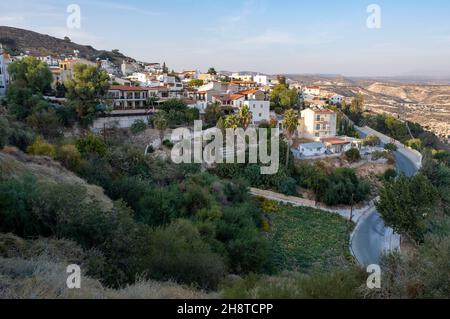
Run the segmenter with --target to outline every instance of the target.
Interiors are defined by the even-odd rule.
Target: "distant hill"
[[[97,50],[91,46],[74,43],[67,39],[61,39],[31,31],[22,29],[4,26],[0,26],[0,41],[6,50],[15,55],[29,51],[30,55],[41,56],[46,56],[50,55],[54,57],[68,56],[74,54],[74,50],[79,50],[79,57],[93,61],[97,58],[109,58],[115,65],[120,65],[124,59],[132,59],[117,51],[113,51]]]

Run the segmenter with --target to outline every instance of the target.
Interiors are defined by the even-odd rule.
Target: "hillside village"
[[[218,72],[212,68],[205,74],[197,70],[179,71],[169,71],[167,64],[138,62],[125,59],[119,67],[107,59],[97,58],[95,62],[79,57],[75,50],[72,56],[57,57],[49,56],[34,56],[47,65],[53,76],[52,88],[47,99],[55,103],[64,103],[64,83],[74,77],[74,65],[81,64],[98,67],[108,73],[110,85],[107,95],[111,110],[92,124],[92,130],[99,131],[113,125],[128,129],[137,120],[149,121],[149,115],[158,111],[158,106],[168,100],[175,99],[183,101],[188,107],[199,111],[199,119],[204,119],[208,106],[215,105],[221,108],[225,115],[237,114],[245,106],[251,113],[251,125],[256,126],[262,123],[277,122],[281,132],[283,117],[281,111],[271,108],[271,94],[276,86],[280,84],[280,80],[286,82],[286,78],[259,74],[255,75],[238,73],[227,74]],[[348,150],[351,146],[359,145],[355,139],[345,137],[337,139],[337,114],[327,107],[334,105],[339,105],[344,101],[351,103],[352,98],[330,93],[323,93],[319,86],[304,86],[292,81],[289,85],[295,93],[293,106],[306,108],[299,115],[298,129],[296,131],[297,140],[302,144],[297,143],[293,151],[298,156],[322,155],[327,153],[340,153]],[[15,61],[20,61],[29,55],[23,54],[16,56],[7,53],[0,43],[0,97],[5,95],[9,82],[8,65]]]
[[[434,266],[444,278],[448,264],[448,240],[435,245],[440,253],[431,257],[426,249],[429,235],[438,232],[435,225],[448,211],[448,154],[439,139],[419,125],[391,115],[368,111],[363,94],[345,94],[326,85],[310,85],[283,75],[218,71],[213,66],[206,70],[173,70],[164,62],[140,62],[124,56],[119,63],[103,56],[88,58],[75,49],[72,54],[39,55],[35,52],[17,52],[0,43],[0,232],[0,282],[6,296],[55,298],[73,296],[62,281],[54,280],[52,269],[63,269],[66,262],[74,260],[85,268],[90,285],[75,296],[162,296],[167,298],[248,297],[316,297],[316,286],[321,286],[323,296],[361,298],[423,297],[429,294],[443,296],[447,293],[429,277]],[[176,163],[169,158],[177,141],[170,133],[179,127],[195,133],[196,120],[202,120],[201,135],[209,130],[270,128],[282,134],[269,137],[279,142],[279,169],[271,175],[260,174],[262,161],[247,163]],[[403,291],[411,283],[409,278],[382,278],[391,281],[387,288],[373,292],[366,289],[364,266],[382,262],[393,271],[398,267],[408,270],[427,285],[422,291]],[[383,255],[405,250],[404,260],[388,263]],[[411,250],[432,267],[416,268]],[[40,272],[44,275],[36,286],[30,285]],[[345,291],[335,285],[336,278],[346,286]],[[22,274],[23,264],[33,269]],[[46,248],[34,252],[36,246]]]

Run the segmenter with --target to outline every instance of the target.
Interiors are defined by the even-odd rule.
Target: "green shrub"
[[[133,134],[138,134],[146,130],[147,126],[143,120],[141,119],[137,119],[132,125],[130,129]]]
[[[0,117],[0,149],[1,149],[6,145],[8,144],[11,131],[9,124],[9,122],[5,119],[7,118]]]
[[[17,147],[21,150],[25,152],[30,145],[34,142],[36,138],[36,134],[30,129],[21,122],[10,122],[9,125],[10,129],[9,131],[8,144]]]
[[[416,150],[419,151],[422,149],[422,141],[419,139],[409,139],[405,144],[406,146],[411,147],[411,148]]]
[[[397,171],[394,169],[388,169],[383,175],[383,179],[386,181],[393,181],[398,175]]]
[[[173,280],[177,282],[190,284],[195,283],[200,287],[206,289],[215,289],[224,276],[226,268],[222,259],[219,255],[212,252],[208,246],[202,241],[199,233],[192,223],[186,220],[177,220],[165,228],[158,229],[151,235],[151,254],[145,262],[146,267],[152,277],[158,280]]]
[[[56,154],[56,151],[54,146],[43,139],[41,138],[37,138],[33,144],[27,148],[27,152],[30,154],[38,156],[47,156],[53,158],[55,158]]]
[[[167,140],[164,140],[162,144],[166,147],[170,149],[173,148],[174,145],[172,141],[171,143],[171,141],[166,139]]]
[[[152,227],[166,225],[170,223],[173,218],[181,217],[183,210],[183,200],[177,186],[169,186],[167,187],[156,187],[148,188],[144,195],[139,200],[139,205],[135,212],[136,220]]]
[[[100,157],[105,157],[107,153],[107,147],[104,141],[99,137],[93,134],[89,134],[86,138],[82,139],[80,139],[76,142],[76,146],[77,148],[83,156],[86,156],[90,154],[96,154]]]
[[[381,141],[379,137],[375,135],[371,135],[367,137],[363,140],[363,145],[366,146],[372,146],[372,147],[380,145]]]
[[[349,162],[356,162],[360,160],[361,158],[361,156],[359,150],[355,148],[353,148],[344,153],[346,158]]]
[[[397,151],[398,148],[396,144],[392,143],[387,143],[389,144],[385,144],[384,148],[386,148],[384,149],[392,152]]]
[[[296,181],[296,180],[290,177],[285,177],[281,182],[279,188],[280,192],[286,195],[293,196],[297,195],[297,191],[296,186],[297,188]]]
[[[57,137],[61,135],[62,131],[62,125],[61,121],[53,109],[43,110],[34,112],[29,116],[27,118],[27,124],[31,127],[37,132],[47,138]]]
[[[64,166],[69,169],[74,170],[78,168],[81,162],[81,155],[77,148],[74,145],[70,144],[66,144],[68,145],[64,145],[58,150],[58,154],[57,157],[59,161],[61,161]]]

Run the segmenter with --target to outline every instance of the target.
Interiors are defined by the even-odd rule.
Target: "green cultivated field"
[[[280,205],[276,212],[271,213],[272,225],[269,235],[273,245],[273,253],[275,260],[276,269],[280,271],[285,270],[294,270],[302,272],[309,272],[317,270],[326,270],[335,267],[348,265],[352,258],[349,249],[349,233],[354,225],[345,220],[345,219],[335,214],[305,207],[293,207]]]

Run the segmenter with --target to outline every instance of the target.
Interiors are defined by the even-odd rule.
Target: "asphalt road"
[[[367,266],[371,264],[378,264],[382,255],[386,248],[386,243],[389,242],[389,237],[392,233],[392,229],[385,227],[383,219],[375,209],[366,215],[358,224],[353,235],[352,242],[352,250],[354,255],[361,265]],[[402,173],[408,176],[411,176],[415,174],[417,170],[414,164],[407,158],[399,152],[395,152],[397,170]]]

